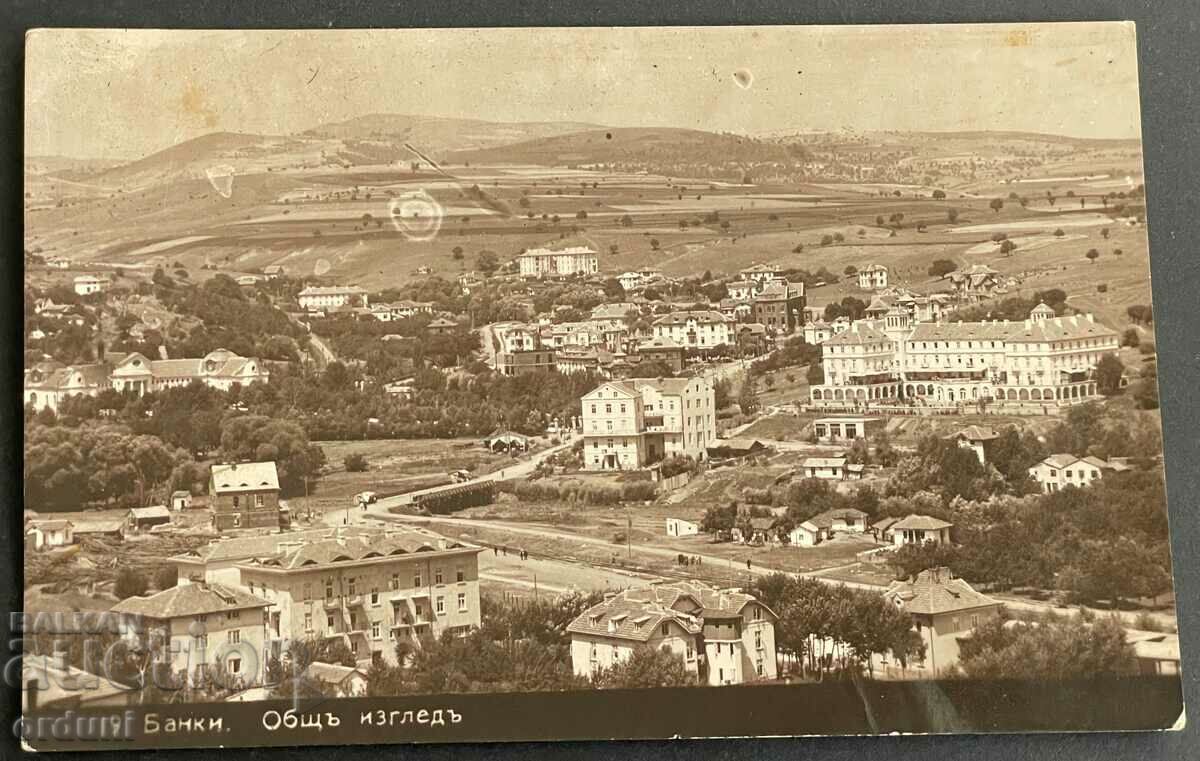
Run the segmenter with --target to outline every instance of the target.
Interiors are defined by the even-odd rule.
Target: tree
[[[460,261],[464,259],[464,249],[460,246],[454,246],[452,250],[452,258],[456,261]]]
[[[161,566],[155,573],[154,580],[155,587],[160,590],[165,590],[174,587],[178,581],[178,575],[177,568],[172,565]]]
[[[626,227],[630,227],[634,224],[631,215],[625,214],[620,218],[620,222],[621,226]]]
[[[1102,394],[1109,396],[1116,394],[1120,391],[1120,383],[1124,370],[1122,362],[1113,354],[1105,354],[1097,363],[1095,373],[1097,384],[1097,390]]]
[[[576,219],[582,220],[586,220],[588,218],[588,214],[586,210],[580,209],[576,214]]]
[[[1060,238],[1065,236],[1065,232],[1061,228],[1057,228],[1054,232],[1054,236],[1056,237],[1060,237]]]
[[[957,264],[951,260],[943,259],[938,259],[933,261],[928,270],[928,274],[933,277],[943,277],[957,269]]]
[[[952,224],[956,222],[959,216],[958,210],[952,208],[947,211],[947,217],[948,221]]]
[[[976,628],[971,638],[961,640],[957,670],[966,677],[976,679],[1062,680],[1131,675],[1136,673],[1136,663],[1131,646],[1126,641],[1125,631],[1116,619],[1105,618],[1090,624],[1077,617],[1065,622],[1007,625],[1003,617],[996,617]]]
[[[651,238],[649,242],[652,250],[658,251],[660,247],[660,241],[656,238]]]
[[[1085,255],[1087,259],[1093,263],[1100,255],[1098,250],[1094,248],[1087,250]]]
[[[1001,241],[999,251],[1004,255],[1010,255],[1018,247],[1012,240],[1006,239]]]
[[[366,472],[369,466],[367,459],[364,454],[358,453],[346,455],[343,460],[344,467],[347,472]]]
[[[138,571],[127,566],[122,566],[118,572],[114,582],[113,591],[114,595],[123,600],[135,596],[141,596],[145,594],[148,588],[148,583],[144,575]]]
[[[674,652],[667,648],[656,648],[644,645],[634,648],[629,656],[600,671],[593,676],[593,683],[600,688],[654,688],[687,686],[696,684],[696,677],[687,667],[681,654]]]
[[[476,260],[476,268],[486,276],[490,276],[498,270],[500,265],[498,256],[494,252],[485,249],[478,254]]]
[[[742,414],[749,415],[756,413],[760,407],[757,392],[757,383],[753,375],[747,374],[742,383],[739,394],[738,403]]]
[[[946,198],[946,194],[943,190],[939,189],[935,189],[932,194],[932,197],[937,200],[941,200]]]
[[[994,212],[998,213],[1004,206],[1004,200],[997,198],[990,201],[989,206]]]
[[[857,268],[853,265],[848,265],[843,269],[843,274],[847,276],[847,277],[851,277],[857,274]]]
[[[737,503],[731,503],[724,506],[714,505],[707,508],[701,520],[700,527],[702,531],[720,537],[726,536],[734,527],[737,516]]]
[[[1125,330],[1122,335],[1121,344],[1123,346],[1137,348],[1141,342],[1140,334],[1136,328],[1130,327]]]

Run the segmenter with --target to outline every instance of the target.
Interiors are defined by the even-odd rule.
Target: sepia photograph
[[[1168,520],[1134,24],[1093,22],[1000,25],[272,30],[36,29],[27,34],[24,103],[23,609],[20,737],[34,749],[220,746],[794,735],[1172,729],[1184,721]]]

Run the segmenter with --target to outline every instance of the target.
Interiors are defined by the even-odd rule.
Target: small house
[[[666,519],[666,530],[668,536],[677,537],[698,535],[700,531],[699,523],[679,518],[670,517]]]
[[[74,543],[74,524],[68,520],[36,520],[30,522],[26,530],[26,536],[31,538],[33,549],[38,550],[48,550],[68,546]]]
[[[90,538],[101,539],[114,542],[124,541],[126,522],[119,519],[111,520],[81,521],[76,524],[74,530],[75,541],[80,542]]]
[[[515,432],[498,430],[483,440],[484,446],[493,452],[508,452],[519,451],[523,452],[529,449],[531,442],[529,437]]]
[[[988,427],[977,425],[971,425],[946,437],[949,440],[956,441],[959,446],[970,449],[975,453],[981,464],[987,464],[987,453],[994,441],[998,439],[999,435],[995,430]]]
[[[312,661],[302,675],[311,680],[321,682],[329,686],[332,690],[335,697],[362,697],[367,695],[367,674],[360,668],[328,663],[317,661]]]
[[[127,525],[134,532],[148,531],[157,526],[171,523],[171,513],[165,505],[153,505],[155,506],[131,508],[127,515]]]
[[[192,496],[189,490],[177,490],[172,493],[170,501],[171,510],[178,512],[191,507],[192,501]]]
[[[1092,456],[1080,458],[1070,454],[1061,453],[1050,455],[1028,470],[1030,476],[1041,485],[1042,491],[1047,493],[1061,490],[1067,486],[1084,487],[1103,477],[1104,471],[1111,469],[1110,463]]]
[[[845,457],[808,457],[799,464],[800,475],[805,478],[817,478],[829,480],[844,480],[847,476],[847,461]]]
[[[897,547],[912,544],[921,545],[930,542],[947,545],[950,541],[950,530],[954,524],[930,516],[913,514],[897,521],[890,526],[887,532],[892,537],[892,543]]]
[[[860,438],[867,438],[874,433],[883,429],[886,425],[886,421],[880,418],[857,416],[836,416],[816,419],[813,424],[815,437],[821,442],[848,442]]]

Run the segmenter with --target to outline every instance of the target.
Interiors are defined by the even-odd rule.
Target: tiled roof
[[[896,530],[938,530],[951,527],[954,524],[929,516],[923,515],[911,514],[891,525],[891,529]]]
[[[165,518],[170,519],[170,512],[166,506],[159,505],[144,507],[135,507],[130,509],[130,513],[136,520],[140,520],[158,518]]]
[[[642,342],[638,346],[638,351],[653,350],[669,350],[684,349],[681,345],[667,337],[655,337]]]
[[[170,558],[176,561],[209,562],[218,562],[272,556],[280,554],[282,544],[293,543],[316,539],[333,537],[340,530],[344,533],[358,533],[357,529],[338,529],[328,527],[299,531],[277,532],[255,535],[233,537],[214,541]],[[378,532],[362,529],[373,534]]]
[[[823,346],[852,345],[858,345],[870,343],[877,343],[890,342],[892,339],[884,333],[873,326],[861,321],[851,323],[849,328],[836,334],[824,342]]]
[[[708,310],[700,311],[685,311],[673,312],[658,318],[654,321],[653,325],[679,325],[686,324],[690,319],[700,323],[731,323],[732,319],[719,312]]]
[[[211,482],[214,494],[264,490],[278,490],[279,486],[277,469],[274,462],[255,462],[253,463],[215,464],[211,469]]]
[[[646,642],[663,621],[673,621],[690,633],[695,634],[702,632],[703,618],[735,616],[749,603],[756,600],[751,596],[737,591],[717,590],[695,581],[681,581],[668,584],[658,584],[643,588],[627,590],[588,609],[569,625],[567,632],[597,635]]]
[[[984,441],[996,439],[1000,435],[993,429],[988,427],[977,425],[970,425],[947,437],[948,438],[961,438],[970,441]]]
[[[872,529],[883,532],[888,530],[901,519],[889,516],[884,518],[877,522],[871,525]]]
[[[429,533],[408,530],[373,535],[361,534],[338,538],[329,538],[306,542],[298,547],[288,548],[279,555],[259,561],[260,566],[288,569],[390,556],[470,548],[472,546]],[[439,547],[439,541],[445,541],[445,547]]]
[[[212,583],[189,583],[176,586],[147,597],[130,597],[113,606],[112,612],[139,615],[162,620],[180,617],[202,615],[224,611],[268,607],[270,602],[235,587]]]
[[[1000,605],[999,602],[976,591],[964,579],[954,578],[946,567],[921,571],[914,580],[898,581],[893,583],[885,593],[885,597],[900,603],[903,609],[910,613],[927,614],[937,614]]]
[[[344,294],[351,295],[365,294],[367,292],[363,288],[356,286],[308,286],[301,291],[297,296],[340,295]]]
[[[807,457],[801,463],[801,467],[844,467],[846,463],[846,458],[842,457]]]
[[[1042,320],[977,322],[919,323],[908,338],[908,342],[944,340],[996,340],[1012,342],[1030,342],[1035,343],[1088,338],[1113,337],[1117,335],[1115,331],[1083,314]]]
[[[661,393],[672,394],[682,394],[693,378],[635,378],[629,379],[625,382],[634,384],[634,388],[639,390],[643,387],[652,387]]]
[[[317,661],[312,661],[302,674],[307,677],[334,685],[339,685],[344,681],[357,673],[365,678],[366,674],[360,669],[339,664],[334,664]]]

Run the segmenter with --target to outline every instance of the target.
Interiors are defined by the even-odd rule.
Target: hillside
[[[454,152],[447,157],[456,162],[491,163],[521,163],[553,166],[605,164],[665,168],[673,166],[702,165],[712,166],[773,163],[788,166],[804,160],[807,154],[803,148],[792,144],[770,143],[745,136],[679,128],[615,128],[579,132],[488,149]]]
[[[572,132],[597,129],[599,125],[575,122],[494,122],[482,120],[399,114],[370,114],[340,122],[323,124],[301,133],[305,137],[351,141],[383,142],[400,145],[407,142],[428,154],[440,155],[451,151],[479,149],[555,136]]]

